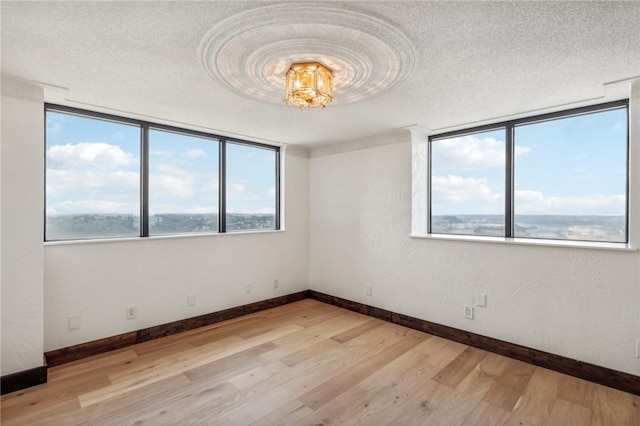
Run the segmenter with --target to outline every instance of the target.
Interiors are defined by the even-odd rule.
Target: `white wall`
[[[403,134],[391,133],[385,146],[378,139],[372,148],[362,149],[363,141],[352,142],[355,151],[346,151],[344,143],[333,153],[329,147],[311,151],[310,172],[310,214],[311,220],[310,287],[315,290],[434,322],[633,374],[640,375],[640,360],[635,355],[635,341],[640,338],[640,252],[560,247],[547,247],[494,243],[411,238],[412,167],[411,134],[408,130]],[[473,304],[476,293],[488,293],[488,307],[475,309],[476,319],[468,320],[463,317],[463,306]],[[637,165],[640,134],[635,128],[633,163]],[[638,176],[634,171],[634,198],[638,198]],[[367,285],[373,286],[373,296],[366,296]],[[639,119],[636,108],[635,123]]]
[[[1,255],[2,361],[1,374],[4,375],[37,367],[43,366],[43,273],[44,255],[42,243],[43,233],[44,187],[43,152],[44,116],[42,104],[43,94],[42,89],[11,80],[2,80],[2,110],[1,179],[2,205],[1,224],[2,232]]]
[[[291,146],[284,149],[283,169],[286,231],[273,232],[184,237],[162,237],[143,239],[66,243],[43,243],[44,203],[44,129],[43,90],[3,76],[2,124],[2,375],[42,366],[44,352],[126,332],[308,289],[308,247],[309,243],[308,186],[308,150]],[[81,328],[68,330],[68,315],[81,315]],[[128,305],[137,305],[139,315],[133,320],[126,320],[125,310]],[[190,292],[197,295],[196,306],[187,307],[187,296]],[[252,284],[252,293],[245,294],[246,284]],[[279,289],[273,289],[273,279],[279,279]]]
[[[69,243],[47,243],[45,250],[45,351],[56,349],[147,327],[217,311],[308,289],[308,166],[307,149],[289,148],[285,151],[284,168],[286,207],[286,231],[276,232],[180,237],[157,237],[145,239],[101,241]],[[69,315],[81,315],[81,329],[68,330]],[[126,320],[126,306],[137,306],[137,319]],[[196,306],[187,306],[187,294],[197,294]],[[273,288],[273,279],[279,279],[279,289]],[[253,286],[250,294],[244,293],[247,284]]]
[[[443,324],[634,374],[640,374],[640,360],[635,357],[635,340],[640,338],[640,253],[589,249],[541,247],[411,238],[411,132],[401,131],[345,145],[315,149],[310,160],[303,148],[285,150],[286,228],[285,232],[73,243],[54,243],[43,246],[43,114],[41,89],[6,83],[3,79],[1,168],[2,176],[2,375],[42,365],[42,354],[46,351],[302,290],[308,288]],[[474,293],[488,293],[488,308],[477,308],[475,321],[464,320],[461,306],[472,303]],[[634,195],[638,187],[639,120],[636,112],[632,125]],[[81,329],[68,331],[67,316],[81,315]],[[125,320],[125,306],[138,306],[138,319]],[[185,297],[190,293],[198,294],[197,306],[188,308]],[[254,285],[252,294],[243,293],[246,283]],[[366,285],[373,285],[373,296],[365,296]],[[280,279],[280,289],[272,289],[272,279]],[[638,228],[636,200],[633,227]],[[637,87],[634,103],[640,103]]]

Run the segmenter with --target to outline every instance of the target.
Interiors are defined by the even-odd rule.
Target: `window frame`
[[[568,243],[577,244],[626,245],[630,244],[630,124],[629,99],[624,99],[609,102],[510,120],[469,128],[436,134],[428,136],[427,173],[427,235],[445,238],[475,238],[491,240],[511,240],[544,242],[549,241],[560,244]],[[514,156],[515,140],[514,135],[516,127],[521,126],[586,115],[599,112],[604,112],[623,108],[626,112],[626,147],[625,206],[625,241],[621,242],[525,237],[515,237],[515,181]],[[445,139],[490,131],[504,128],[505,136],[505,235],[500,236],[468,235],[437,233],[432,233],[432,141]]]
[[[257,142],[205,132],[131,118],[49,103],[44,103],[44,144],[45,148],[44,169],[44,232],[43,239],[44,243],[53,242],[96,241],[113,239],[118,240],[136,238],[213,235],[274,231],[281,231],[281,150],[279,146]],[[46,121],[48,112],[54,112],[121,124],[132,125],[140,128],[140,162],[139,166],[140,176],[140,224],[138,236],[112,236],[81,238],[55,239],[47,240],[47,214],[46,210],[47,202],[47,161],[46,157],[47,139],[47,130]],[[158,235],[149,235],[149,137],[150,129],[206,139],[218,144],[218,232],[169,233]],[[275,185],[275,217],[273,229],[235,230],[227,233],[226,224],[226,146],[228,142],[273,151],[275,155],[274,181]]]

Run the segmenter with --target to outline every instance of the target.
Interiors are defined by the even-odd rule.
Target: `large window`
[[[433,139],[431,143],[432,176],[431,181],[432,206],[431,211],[431,229],[433,233],[442,233],[504,236],[505,228],[504,197],[505,187],[505,154],[506,150],[504,128],[462,135],[441,139]]]
[[[430,163],[429,184],[429,233],[580,241],[628,243],[628,101],[621,101],[596,106],[512,121],[491,126],[433,136],[429,140]]]
[[[223,233],[232,231],[279,230],[279,148],[245,141],[64,107],[46,104],[46,241],[201,233]]]
[[[95,119],[49,110],[46,114],[46,233],[48,240],[59,240],[83,238],[139,236],[140,222],[140,151],[141,130],[139,126],[116,122]]]

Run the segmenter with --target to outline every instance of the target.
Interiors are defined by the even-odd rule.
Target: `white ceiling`
[[[202,1],[180,2],[50,2],[2,1],[2,74],[47,84],[46,100],[88,109],[109,112],[271,142],[312,146],[364,137],[413,124],[435,132],[523,113],[603,100],[606,84],[640,77],[640,2],[372,2],[208,2]],[[289,60],[314,56],[335,68],[335,101],[325,109],[301,110],[284,104],[284,75]]]

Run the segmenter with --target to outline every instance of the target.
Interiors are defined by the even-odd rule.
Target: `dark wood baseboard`
[[[4,395],[13,392],[34,386],[48,382],[47,381],[47,366],[42,366],[2,376],[0,380],[0,394]]]
[[[640,396],[640,377],[626,373],[507,342],[420,319],[311,290],[307,290],[296,293],[173,322],[52,351],[45,353],[46,362],[50,367],[136,344],[242,316],[248,314],[310,298],[373,317],[421,331],[552,370],[634,394]],[[31,370],[2,377],[2,393],[13,392],[10,384],[16,381],[24,383],[34,383],[24,387],[46,382],[46,367],[42,367],[44,373]],[[19,378],[24,374],[24,379]]]
[[[147,328],[76,345],[46,352],[45,356],[48,366],[54,366],[136,344],[152,340],[223,321],[309,298],[309,289],[299,292],[224,310]]]
[[[530,348],[435,323],[333,296],[310,290],[310,298],[353,311],[451,340],[562,373],[637,395],[640,395],[640,377],[630,374]]]

